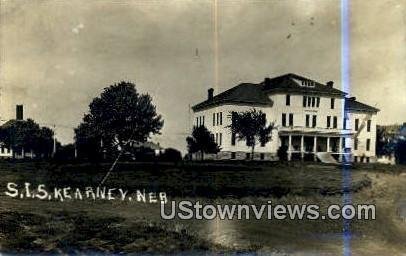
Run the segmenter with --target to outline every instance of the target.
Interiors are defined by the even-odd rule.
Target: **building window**
[[[359,119],[355,119],[355,131],[358,131],[359,127]]]
[[[366,157],[366,163],[369,163],[370,161],[370,157]]]
[[[307,97],[307,106],[310,107],[311,105],[311,97]]]
[[[200,118],[196,117],[196,125],[198,128],[199,124],[199,119]]]
[[[205,116],[203,116],[202,119],[202,124],[204,127],[205,123]]]
[[[355,163],[358,162],[358,157],[356,156],[354,156],[354,161]]]
[[[367,139],[366,142],[366,150],[369,151],[370,149],[370,139]]]
[[[236,159],[236,152],[231,152],[231,159]]]
[[[315,115],[313,115],[313,121],[312,126],[313,128],[316,127],[317,123],[317,116]]]
[[[234,146],[235,146],[236,142],[236,136],[234,132],[232,132],[231,137],[231,145]]]
[[[307,99],[307,97],[305,96],[303,96],[303,107],[306,107]]]
[[[321,106],[320,105],[320,97],[317,97],[317,107]]]
[[[286,115],[284,112],[282,115],[282,126],[285,127],[286,127]]]
[[[220,125],[222,125],[222,112],[220,112]]]
[[[251,157],[250,153],[246,153],[246,159],[250,159],[251,158],[250,155]]]
[[[331,109],[334,109],[335,105],[335,99],[333,98],[331,98]]]
[[[331,116],[327,116],[327,128],[330,128],[331,120]]]
[[[315,108],[315,97],[310,98],[312,99],[311,103],[313,108],[314,106]]]
[[[5,149],[4,148],[2,145],[1,149],[1,153],[4,154]]]
[[[333,128],[337,128],[337,116],[334,116],[333,119]]]
[[[219,119],[219,113],[216,113],[216,125],[219,125],[219,121],[220,117]]]
[[[290,96],[288,93],[286,96],[286,106],[290,106]]]
[[[218,133],[215,133],[215,141],[218,146]]]
[[[219,136],[219,145],[222,145],[222,133],[220,133]]]
[[[265,154],[263,153],[260,154],[260,159],[263,160],[264,160],[265,156]]]
[[[215,118],[216,114],[214,112],[213,115],[213,120],[212,120],[213,122],[213,126],[215,126]]]
[[[306,127],[310,127],[310,115],[306,115]]]
[[[347,126],[347,118],[344,118],[343,121],[343,129],[348,129],[346,128]]]
[[[367,132],[370,132],[371,126],[371,120],[368,120],[367,123]]]
[[[356,137],[354,140],[354,150],[358,150],[358,140]]]
[[[293,115],[291,112],[289,115],[289,126],[293,126]]]

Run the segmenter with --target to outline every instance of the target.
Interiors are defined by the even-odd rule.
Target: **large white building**
[[[193,126],[205,125],[213,135],[217,143],[221,147],[221,151],[215,155],[207,155],[208,158],[217,159],[250,159],[251,148],[247,146],[245,141],[238,141],[227,126],[231,124],[231,115],[233,111],[241,112],[254,108],[266,114],[267,122],[273,122],[276,128],[272,132],[271,140],[264,145],[256,145],[254,159],[261,160],[276,160],[278,148],[284,144],[288,150],[288,158],[292,160],[297,159],[311,160],[316,159],[316,152],[329,152],[335,158],[341,162],[343,155],[350,156],[351,161],[360,162],[372,162],[376,160],[375,148],[376,134],[376,116],[378,109],[359,102],[354,97],[348,98],[345,92],[336,89],[331,81],[325,84],[294,74],[286,74],[273,78],[267,78],[259,84],[249,83],[243,83],[217,95],[213,95],[213,89],[208,89],[208,99],[192,107],[193,113]]]

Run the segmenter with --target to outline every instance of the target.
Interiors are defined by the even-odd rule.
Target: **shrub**
[[[165,149],[164,153],[161,154],[160,160],[163,161],[174,162],[178,162],[182,160],[182,155],[180,151],[176,149],[172,148],[168,148],[166,149]]]

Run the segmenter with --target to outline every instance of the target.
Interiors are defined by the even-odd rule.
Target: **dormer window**
[[[313,87],[315,86],[315,82],[310,80],[302,80],[301,83],[302,86]]]

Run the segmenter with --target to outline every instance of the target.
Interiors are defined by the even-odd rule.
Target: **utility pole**
[[[74,157],[76,160],[77,156],[77,142],[75,138],[74,149]]]
[[[53,148],[52,157],[54,157],[56,152],[56,126],[57,125],[53,124],[54,131],[53,138]]]
[[[188,104],[188,128],[189,128],[188,132],[191,132],[192,130],[192,126],[193,120],[190,118],[192,118],[191,115],[191,104]]]

